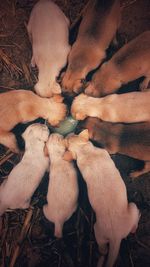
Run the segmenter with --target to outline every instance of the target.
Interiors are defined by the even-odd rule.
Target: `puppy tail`
[[[115,239],[116,240],[111,240],[109,244],[109,250],[107,259],[106,264],[105,266],[108,267],[113,267],[118,255],[120,247],[121,240]]]
[[[56,222],[58,223],[55,223],[55,232],[54,233],[55,237],[60,238],[62,238],[62,224],[60,222]]]

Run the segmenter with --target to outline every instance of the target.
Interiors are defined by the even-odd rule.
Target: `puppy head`
[[[54,95],[55,94],[60,94],[61,92],[61,88],[60,86],[56,81],[52,82],[43,82],[43,83],[39,81],[38,81],[34,88],[37,94],[42,97],[50,97]]]
[[[66,150],[66,143],[64,137],[61,135],[56,133],[52,133],[54,134],[51,134],[46,144],[47,149],[51,159],[52,156],[53,158],[55,157],[59,157],[61,156],[62,158]]]
[[[67,107],[63,102],[62,104],[63,98],[63,97],[59,95],[56,95],[54,96],[49,99],[48,98],[47,109],[47,117],[48,123],[52,125],[52,126],[56,126],[59,125],[60,122],[65,119],[67,111]]]
[[[86,90],[86,93],[93,96],[97,97],[104,96],[110,94],[114,92],[121,87],[122,83],[120,77],[118,76],[120,76],[117,70],[114,66],[109,65],[109,63],[104,63],[100,69],[99,71],[94,74],[92,79],[92,83],[90,83]]]
[[[68,94],[72,95],[80,93],[83,89],[84,78],[85,78],[80,71],[76,70],[77,71],[70,69],[66,71],[62,80],[62,89],[64,93],[68,93]]]
[[[85,94],[81,94],[75,98],[72,104],[71,109],[71,113],[74,118],[78,120],[83,120],[87,117],[86,113],[87,109],[91,108],[91,101],[90,97]]]
[[[65,160],[69,160],[76,159],[76,151],[77,153],[78,149],[83,148],[81,147],[88,143],[89,139],[89,134],[87,129],[85,130],[84,130],[78,135],[71,135],[67,136],[66,141],[66,145],[68,149],[68,151],[64,154],[64,158]],[[69,154],[68,152],[69,150]]]
[[[22,135],[23,139],[28,143],[32,142],[32,143],[37,141],[46,142],[48,140],[49,132],[49,131],[47,126],[43,124],[36,123],[31,125],[24,131],[24,133]]]
[[[97,141],[97,136],[101,135],[100,134],[101,127],[103,127],[103,122],[101,121],[97,118],[96,118],[89,117],[87,118],[82,122],[79,125],[79,127],[82,129],[88,129],[89,134],[89,138],[94,140]]]

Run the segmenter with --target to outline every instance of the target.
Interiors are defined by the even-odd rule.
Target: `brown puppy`
[[[140,175],[150,171],[150,122],[145,123],[125,124],[120,123],[116,124],[108,122],[103,122],[96,118],[88,118],[81,124],[81,128],[87,128],[89,132],[90,138],[105,147],[110,154],[114,154],[118,153],[122,154],[141,160],[145,161],[144,168],[140,171],[132,172],[130,177],[136,177]]]
[[[112,122],[121,122],[128,123],[143,122],[150,121],[150,91],[145,92],[134,92],[123,94],[114,94],[101,98],[96,98],[82,94],[76,97],[72,105],[71,110],[73,117],[79,120],[83,120],[87,117],[96,117],[102,120]]]
[[[82,82],[86,77],[89,72],[98,67],[101,62],[105,58],[106,54],[105,52],[111,42],[115,38],[116,32],[120,23],[120,0],[110,0],[106,1],[102,0],[96,0],[94,1],[89,1],[89,3],[83,14],[83,18],[80,25],[78,34],[77,39],[73,46],[69,55],[69,61],[67,70],[63,78],[62,82],[62,86],[64,91],[70,93],[74,92],[79,93],[82,87]]]
[[[140,85],[141,90],[147,89],[150,78],[150,31],[146,31],[122,47],[112,58],[112,59],[102,65],[102,66],[93,76],[92,80],[89,84],[85,91],[86,94],[97,97],[107,95],[113,93],[119,89],[122,85],[141,77],[144,76],[145,78],[143,82]]]
[[[48,99],[46,98],[42,98],[30,91],[20,90],[16,90],[9,92],[0,94],[0,143],[8,147],[13,151],[19,153],[18,149],[15,136],[11,131],[17,123],[22,123],[31,121],[41,117],[48,120],[51,125],[57,125],[62,120],[63,120],[66,114],[66,106],[62,103],[63,99],[60,95]]]

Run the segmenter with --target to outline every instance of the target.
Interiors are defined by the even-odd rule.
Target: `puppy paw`
[[[69,95],[74,94],[78,94],[83,90],[83,86],[84,80],[82,78],[78,77],[80,75],[74,76],[76,75],[69,72],[65,74],[62,81],[62,88],[64,89],[62,89],[64,93],[68,93]]]
[[[83,94],[81,94],[75,98],[72,104],[71,108],[71,112],[74,118],[75,117],[77,119],[82,120],[89,116],[94,117],[98,117],[96,115],[97,110],[97,106],[99,99],[94,98],[82,93]]]
[[[55,97],[58,97],[57,96],[53,97],[50,101],[51,101],[50,113],[49,114],[48,121],[52,126],[56,126],[59,125],[60,122],[65,119],[67,112],[67,106],[63,103],[59,102],[55,102]]]

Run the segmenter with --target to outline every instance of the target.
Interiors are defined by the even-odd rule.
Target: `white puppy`
[[[33,194],[38,186],[42,178],[48,167],[49,161],[48,157],[44,156],[44,149],[45,143],[48,139],[49,133],[47,126],[39,124],[33,124],[28,127],[22,135],[25,141],[25,152],[23,157],[20,163],[16,165],[9,175],[7,180],[4,181],[0,187],[0,216],[5,212],[7,208],[16,209],[18,208],[25,209],[29,207],[31,198]]]
[[[39,72],[37,85],[36,83],[35,87],[35,91],[41,96],[45,97],[49,97],[55,94],[60,94],[61,90],[60,86],[57,82],[56,79],[59,74],[61,69],[66,65],[67,61],[67,57],[70,50],[70,47],[68,43],[69,27],[69,21],[59,7],[54,3],[49,0],[40,0],[34,7],[31,13],[28,25],[28,31],[29,35],[32,45],[33,54],[31,62],[33,66],[37,65]]]
[[[133,203],[128,204],[126,188],[124,183],[114,163],[106,150],[94,147],[92,143],[88,141],[89,137],[88,134],[88,130],[85,130],[78,135],[68,137],[68,150],[70,151],[65,153],[64,157],[67,160],[76,159],[78,166],[87,185],[89,200],[93,209],[96,214],[96,222],[94,227],[96,239],[99,246],[100,253],[104,256],[100,258],[98,265],[100,267],[102,263],[102,260],[107,253],[107,248],[108,250],[108,254],[107,261],[105,267],[112,267],[114,264],[118,255],[121,241],[124,238],[131,232],[135,232],[138,225],[140,215],[137,206]]]
[[[47,200],[48,204],[43,207],[43,211],[46,218],[55,224],[55,236],[59,238],[62,237],[62,230],[64,222],[69,219],[77,207],[78,193],[78,187],[77,176],[76,171],[73,165],[73,163],[65,161],[63,158],[66,148],[65,141],[62,135],[56,134],[51,134],[48,141],[46,146],[48,150],[49,158],[50,156],[50,177],[48,189]]]

